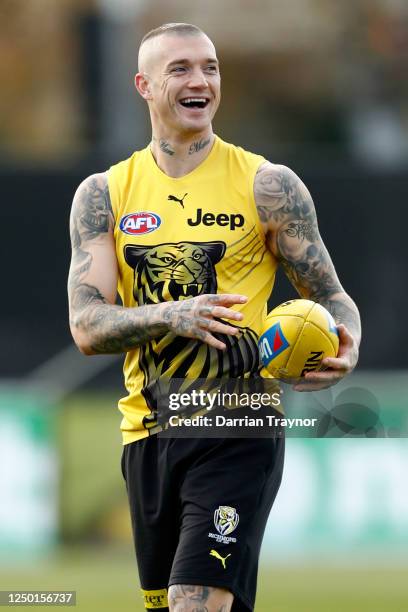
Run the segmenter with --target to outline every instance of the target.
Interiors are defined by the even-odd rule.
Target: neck
[[[176,178],[184,176],[196,168],[208,155],[211,150],[215,138],[211,126],[205,131],[184,137],[180,135],[176,137],[172,136],[165,137],[165,135],[154,131],[151,144],[151,150],[157,165],[164,173],[171,177]]]

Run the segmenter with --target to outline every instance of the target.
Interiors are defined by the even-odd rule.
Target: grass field
[[[118,545],[79,546],[63,547],[46,561],[18,564],[0,554],[0,590],[75,590],[77,594],[77,609],[82,612],[143,612],[132,544],[124,483],[120,473],[120,456],[119,415],[114,408],[115,399],[107,395],[101,396],[85,394],[71,398],[60,415],[59,455],[61,459],[61,477],[60,502],[62,535],[69,541],[82,541],[86,538],[118,542]],[[256,612],[408,612],[408,564],[382,567],[361,563],[346,569],[346,561],[340,567],[311,561],[306,565],[280,566],[269,564],[264,561],[261,565]],[[92,440],[92,452],[89,452],[89,440]],[[355,561],[351,555],[350,564]]]
[[[359,568],[351,569],[311,566],[307,567],[280,567],[272,566],[262,568],[260,575],[256,612],[402,612],[408,609],[408,567],[388,568]],[[28,566],[16,565],[13,569],[9,564],[0,566],[0,590],[77,590],[77,609],[84,612],[140,612],[144,610],[139,596],[137,575],[132,550],[102,546],[98,547],[63,548],[57,555],[42,563],[33,563]]]

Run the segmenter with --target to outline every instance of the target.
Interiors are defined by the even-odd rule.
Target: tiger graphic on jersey
[[[210,242],[191,242],[165,243],[152,246],[134,245],[125,245],[124,250],[125,261],[134,271],[133,295],[138,305],[156,304],[165,301],[178,301],[188,299],[199,295],[217,292],[217,280],[215,266],[225,254],[226,246],[221,240]],[[154,388],[158,378],[216,378],[235,377],[256,373],[259,369],[259,359],[257,345],[257,334],[249,328],[242,327],[239,335],[235,337],[214,334],[227,344],[227,351],[221,352],[203,342],[168,333],[147,343],[140,348],[139,365],[144,374],[143,394],[150,408],[155,409]]]
[[[134,296],[139,305],[152,304],[169,300],[178,301],[206,293],[215,293],[217,286],[215,266],[223,257],[226,249],[225,243],[220,241],[197,243],[186,242],[161,244],[153,246],[126,245],[124,252],[126,261],[134,270]]]

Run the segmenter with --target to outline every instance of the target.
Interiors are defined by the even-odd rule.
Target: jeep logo
[[[229,215],[225,213],[221,213],[217,215],[211,213],[207,213],[203,214],[203,210],[199,208],[195,219],[191,218],[187,219],[188,225],[193,226],[197,226],[201,224],[207,226],[211,226],[215,224],[222,226],[228,226],[233,231],[237,228],[244,226],[244,217],[240,214],[233,214]]]

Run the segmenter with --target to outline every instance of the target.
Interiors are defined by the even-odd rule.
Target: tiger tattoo
[[[257,373],[259,369],[259,355],[257,345],[257,334],[248,327],[239,327],[241,333],[235,337],[215,334],[227,345],[227,351],[219,351],[203,342],[168,333],[140,347],[139,358],[139,365],[145,376],[143,395],[153,414],[145,419],[145,426],[149,428],[149,420],[155,421],[157,384],[160,379],[215,379],[236,378]],[[190,242],[166,243],[152,246],[128,245],[124,247],[125,261],[134,271],[133,295],[139,305],[156,304],[165,301],[180,301],[204,294],[217,292],[217,279],[215,266],[222,260],[226,249],[225,243],[220,241],[211,242]]]

